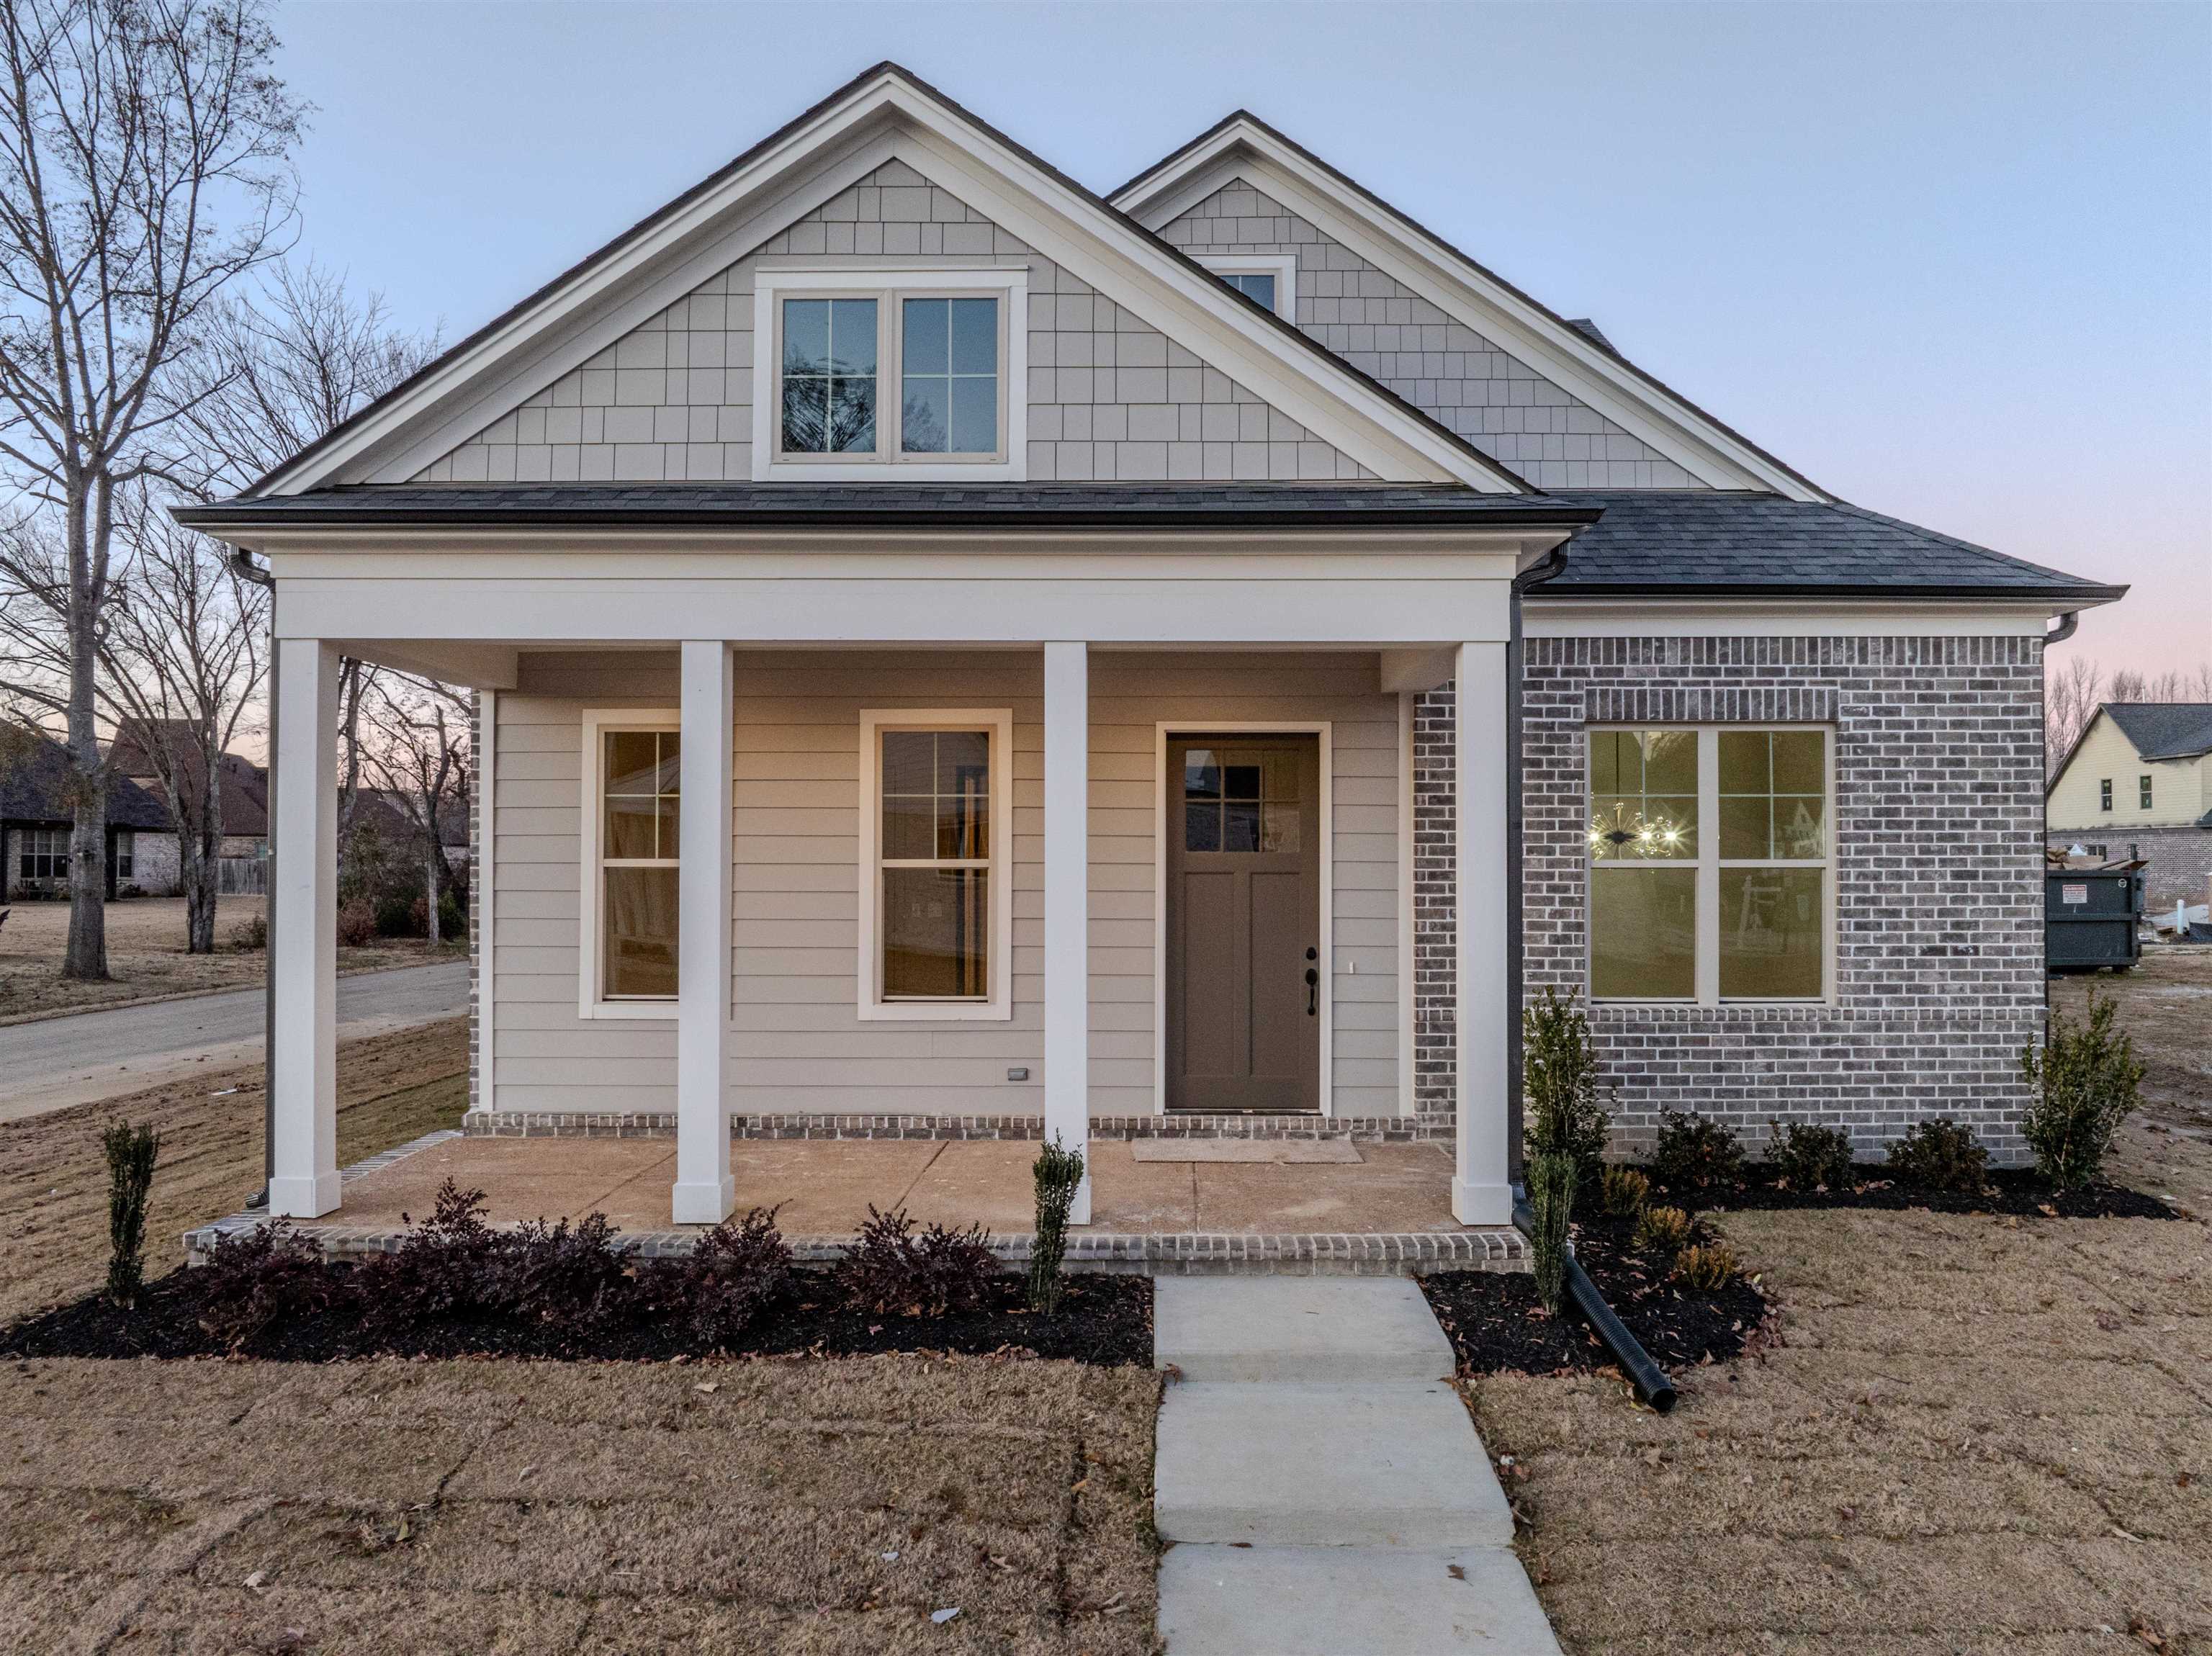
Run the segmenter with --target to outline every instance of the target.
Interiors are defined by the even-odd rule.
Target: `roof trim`
[[[1119,187],[1108,199],[1156,228],[1250,162],[1271,190],[1306,197],[1293,203],[1311,218],[1337,217],[1330,233],[1364,227],[1379,236],[1382,246],[1354,249],[1396,254],[1377,260],[1440,306],[1554,373],[1565,388],[1628,428],[1717,488],[1761,488],[1806,501],[1833,499],[1827,491],[1662,381],[1254,114],[1241,108]]]
[[[939,181],[996,221],[1044,215],[1063,228],[1061,249],[1041,248],[1146,321],[1189,345],[1210,347],[1218,367],[1373,470],[1377,458],[1419,480],[1457,483],[1498,494],[1536,492],[1522,479],[1421,410],[1236,293],[1169,244],[899,65],[885,62],[866,71],[457,343],[425,367],[253,484],[242,499],[370,479],[343,473],[401,451],[409,432],[482,411],[459,400],[503,368],[523,373],[538,367],[523,354],[560,332],[607,324],[617,306],[624,323],[640,299],[673,302],[657,290],[672,282],[696,285],[690,266],[702,253],[723,254],[716,232],[750,205],[755,219],[795,218],[818,203],[792,204],[804,168],[888,135],[908,136],[924,155],[901,156],[927,173],[929,162],[964,176]],[[1017,221],[1005,227],[1036,246],[1041,237]],[[775,233],[762,228],[750,246]]]

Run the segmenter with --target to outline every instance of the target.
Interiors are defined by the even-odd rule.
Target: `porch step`
[[[1455,1354],[1416,1283],[1404,1277],[1163,1277],[1155,1285],[1155,1350],[1157,1367],[1177,1368],[1185,1382],[1295,1382],[1342,1384],[1449,1380],[1455,1369]]]
[[[1448,1382],[1392,1382],[1351,1385],[1181,1383],[1167,1389],[1158,1423],[1155,1521],[1162,1538],[1173,1541],[1322,1546],[1510,1546],[1512,1516],[1458,1396]]]

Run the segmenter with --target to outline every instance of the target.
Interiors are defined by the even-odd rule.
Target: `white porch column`
[[[733,675],[730,646],[715,640],[685,640],[680,651],[679,903],[677,1094],[677,1176],[672,1204],[674,1223],[715,1224],[730,1216],[733,1207],[727,1085],[732,989],[732,921]]]
[[[1044,1112],[1046,1136],[1085,1154],[1086,1172],[1070,1214],[1071,1223],[1090,1223],[1091,1185],[1088,1167],[1088,651],[1085,642],[1047,642],[1044,646]]]
[[[319,639],[283,639],[276,645],[279,722],[274,742],[280,776],[275,834],[276,922],[269,943],[269,968],[274,987],[274,1016],[270,1069],[273,1107],[269,1212],[273,1216],[313,1218],[340,1206],[340,1180],[337,1167],[335,1069],[337,656]]]
[[[1507,935],[1508,838],[1507,646],[1503,641],[1461,644],[1455,664],[1455,850],[1457,1122],[1455,1174],[1452,1187],[1454,1215],[1465,1225],[1504,1225],[1511,1222],[1508,1102],[1510,1018],[1507,951],[1517,943]]]

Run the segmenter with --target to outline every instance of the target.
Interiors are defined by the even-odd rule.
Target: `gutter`
[[[1564,1283],[1570,1298],[1604,1342],[1630,1380],[1639,1398],[1660,1414],[1670,1411],[1677,1399],[1676,1391],[1666,1372],[1652,1360],[1613,1311],[1577,1259],[1570,1245],[1565,1263]],[[1515,1224],[1533,1240],[1534,1228],[1534,1213],[1525,1199],[1516,1199],[1513,1211]]]
[[[2072,637],[2079,628],[2080,610],[2065,612],[2058,617],[2057,627],[2045,635],[2043,642],[2045,647],[2065,641]]]

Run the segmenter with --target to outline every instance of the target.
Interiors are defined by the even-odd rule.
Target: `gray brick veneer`
[[[1297,325],[1313,339],[1429,413],[1472,444],[1540,488],[1698,488],[1689,473],[1479,332],[1463,325],[1247,181],[1240,179],[1194,206],[1161,229],[1163,237],[1195,258],[1212,253],[1290,254],[1297,259]]]
[[[1024,261],[1029,269],[1029,478],[1049,481],[1273,481],[1372,479],[1374,474],[900,161],[879,168],[420,472],[413,482],[739,481],[751,478],[754,264],[761,257],[957,264]]]
[[[1833,719],[1836,734],[1837,980],[1832,1005],[1595,1006],[1592,1028],[1615,1101],[1617,1143],[1648,1149],[1662,1107],[1718,1115],[1755,1142],[1770,1116],[1846,1125],[1863,1156],[1919,1119],[1946,1115],[1972,1125],[2000,1164],[2025,1160],[2019,1124],[2028,1099],[2017,1055],[2043,1028],[2041,643],[2014,638],[1530,639],[1524,676],[1525,993],[1584,986],[1585,727],[1590,721],[1713,722]],[[1446,1120],[1452,1111],[1452,707],[1449,687],[1423,697],[1416,714],[1416,1101],[1422,1117]]]

